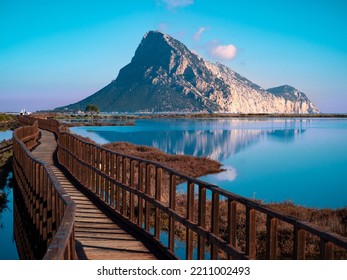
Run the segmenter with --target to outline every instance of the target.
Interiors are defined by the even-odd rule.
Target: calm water
[[[9,172],[5,181],[5,186],[0,186],[0,190],[5,193],[8,200],[7,206],[0,214],[0,260],[18,260],[19,258],[15,241],[14,242],[13,223],[14,218],[13,215],[13,189],[9,185],[10,181],[13,177],[13,173]],[[0,142],[5,139],[10,139],[12,136],[12,131],[5,131],[0,133]]]
[[[89,137],[101,144],[116,141],[127,141],[137,144],[153,146],[172,154],[185,154],[208,157],[220,161],[228,171],[219,174],[202,177],[202,179],[245,197],[260,199],[266,202],[292,201],[296,204],[312,207],[325,208],[347,207],[347,120],[341,119],[203,119],[150,119],[148,120],[137,120],[135,126],[123,127],[72,127],[73,132]]]
[[[0,260],[19,260],[16,243],[14,239],[14,235],[13,231],[14,227],[13,224],[14,219],[13,214],[13,189],[8,186],[13,174],[14,173],[10,172],[7,177],[6,186],[2,190],[6,195],[8,200],[7,207],[0,214]]]

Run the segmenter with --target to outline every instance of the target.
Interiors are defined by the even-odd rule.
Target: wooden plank
[[[82,193],[67,179],[62,171],[57,166],[53,166],[52,170],[56,177],[62,182],[66,192],[75,200],[77,210],[75,216],[75,229],[76,251],[80,259],[156,259],[154,255],[141,241],[137,241],[132,234],[113,222],[110,218],[103,213]],[[58,222],[57,220],[62,215],[64,210],[61,203],[59,202],[57,192],[48,187],[48,191],[44,194],[47,198],[47,210],[43,213],[47,213],[47,225]],[[38,146],[34,152],[35,156],[42,156],[45,154],[47,158],[53,158],[53,154],[56,148],[55,141],[50,141],[53,145]],[[97,158],[104,164],[107,156],[103,155]],[[101,167],[104,172],[113,172],[112,168]],[[53,213],[52,208],[57,209],[56,214],[50,216],[48,212]],[[50,134],[45,132],[41,140],[45,142],[45,137]],[[38,176],[32,178],[35,180],[43,180]],[[72,251],[68,248],[67,255],[71,255]],[[126,169],[121,176],[125,179]],[[103,178],[99,177],[97,181],[101,182]],[[45,183],[47,178],[43,177]],[[98,186],[100,189],[99,193],[103,189]],[[53,222],[48,222],[53,218]],[[75,141],[74,146],[78,145]],[[121,162],[117,161],[118,165]],[[125,165],[124,169],[128,168]],[[41,191],[37,190],[38,194]],[[101,197],[104,194],[100,193]],[[118,172],[118,179],[120,174]],[[116,170],[119,172],[121,169]]]
[[[207,239],[211,244],[211,258],[219,258],[219,250],[222,250],[229,255],[244,257],[237,251],[235,218],[236,212],[236,202],[246,206],[246,257],[256,258],[256,245],[255,222],[256,212],[267,215],[267,258],[275,258],[277,249],[277,219],[295,226],[294,233],[294,257],[299,258],[305,258],[305,231],[321,238],[321,257],[330,258],[333,254],[333,242],[346,249],[347,243],[343,238],[339,238],[328,232],[321,231],[307,223],[295,220],[291,217],[269,209],[247,199],[228,192],[220,188],[189,177],[155,163],[115,153],[97,145],[92,145],[95,149],[98,156],[96,166],[89,166],[82,160],[86,159],[81,151],[87,143],[74,136],[66,135],[68,140],[66,146],[70,149],[65,151],[68,169],[83,183],[86,178],[80,178],[85,170],[96,175],[96,179],[100,184],[95,184],[103,189],[106,181],[117,186],[118,200],[116,204],[116,208],[122,205],[122,209],[116,209],[131,220],[137,213],[132,211],[133,197],[137,195],[138,217],[137,222],[140,227],[144,227],[148,231],[152,221],[152,209],[154,209],[154,234],[157,239],[160,231],[160,213],[165,213],[169,219],[169,239],[168,244],[169,250],[174,251],[175,235],[175,223],[180,222],[187,230],[187,257],[191,259],[191,234],[198,234],[198,258],[203,258],[204,245]],[[187,214],[184,218],[176,212],[175,182],[176,177],[178,182],[187,181],[198,186],[205,191],[199,194],[199,200],[204,198],[207,189],[212,192],[212,213],[211,230],[207,231],[202,213],[197,217],[198,224],[194,223],[194,219],[189,217],[192,210],[190,202],[192,198],[188,193],[188,201]],[[152,175],[150,169],[152,165],[155,169],[162,168],[170,177],[170,183],[169,206],[161,202],[157,194],[157,189],[153,187],[153,181],[157,185],[157,174]],[[228,199],[228,224],[229,238],[224,244],[219,234],[219,197]],[[110,153],[119,160],[120,166],[116,170],[118,182],[111,177],[109,168],[104,166],[109,164],[109,159],[103,157],[104,153]],[[125,166],[127,161],[136,162],[139,168],[137,189],[133,188],[135,179],[130,167],[130,172]],[[37,190],[33,193],[25,182],[23,188],[28,194],[29,198],[26,203],[31,207],[37,197]],[[37,180],[36,172],[32,167],[33,163],[28,161],[25,167],[29,173],[29,180],[31,184]],[[49,143],[43,141],[41,145],[43,150],[37,152],[38,157],[49,160],[53,158],[44,152],[49,148]],[[57,208],[57,212],[63,212],[60,202],[56,200],[58,195],[54,193],[53,205]],[[80,200],[74,191],[71,196],[78,201],[81,207],[88,207],[85,200]],[[33,218],[37,221],[37,206],[31,209]],[[58,177],[67,189],[69,184],[64,178]],[[48,129],[57,129],[52,122],[47,122]],[[35,145],[29,135],[22,136],[29,136],[27,145]],[[199,201],[198,206],[203,212],[205,206]],[[60,223],[61,214],[55,215],[57,223]],[[102,199],[105,190],[101,189],[98,193]],[[145,204],[145,215],[143,220],[143,204]],[[129,197],[130,209],[126,209]],[[110,199],[106,196],[106,204]],[[16,149],[14,145],[14,152],[16,155]]]

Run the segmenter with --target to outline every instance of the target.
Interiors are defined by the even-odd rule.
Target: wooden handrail
[[[11,150],[13,148],[13,144],[11,139],[10,141],[5,141],[7,142],[3,144],[5,145],[0,146],[0,154],[4,153]],[[2,144],[1,142],[0,144]]]
[[[278,223],[281,222],[291,226],[293,238],[292,259],[305,259],[305,245],[307,233],[317,237],[321,259],[334,258],[334,246],[347,250],[347,239],[286,214],[274,210],[254,201],[230,192],[216,186],[180,173],[159,163],[115,152],[93,143],[84,140],[75,135],[65,132],[57,121],[38,119],[38,126],[56,133],[58,140],[58,160],[72,175],[79,182],[115,213],[157,243],[161,243],[160,239],[161,229],[160,223],[163,216],[167,219],[166,230],[168,234],[167,244],[162,244],[163,248],[174,255],[175,232],[178,225],[186,229],[186,259],[194,258],[194,240],[197,240],[197,248],[196,257],[201,260],[207,257],[206,248],[210,248],[210,255],[211,259],[220,258],[253,259],[257,256],[256,248],[257,240],[256,223],[258,215],[265,215],[266,239],[266,258],[272,259],[277,257],[278,245]],[[239,244],[238,235],[240,230],[236,222],[237,211],[239,207],[244,208],[245,218],[245,244]],[[227,230],[227,238],[220,233],[220,227],[223,222],[219,214],[222,210],[223,204],[226,208],[227,214],[226,226]],[[177,183],[186,182],[187,194],[185,201],[177,201],[180,194],[177,190]],[[185,212],[179,209],[177,203],[181,203]]]
[[[37,248],[33,258],[54,259],[76,259],[74,233],[75,211],[75,204],[66,193],[51,170],[49,164],[41,161],[33,157],[30,151],[36,145],[39,133],[37,120],[32,125],[20,127],[14,131],[13,151],[14,159],[13,164],[14,174],[19,188],[19,192],[23,198],[26,210],[33,225],[30,227],[35,238],[37,244],[33,245]]]

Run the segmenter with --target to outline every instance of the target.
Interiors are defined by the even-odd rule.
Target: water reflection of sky
[[[8,202],[6,207],[0,214],[0,260],[18,260],[19,258],[16,244],[14,238],[13,211],[13,189],[9,186],[9,182],[13,175],[11,171],[8,175],[5,186],[1,186],[2,191],[7,194],[6,195]]]
[[[119,141],[125,141],[137,144],[153,146],[172,154],[187,154],[215,159],[222,162],[227,172],[205,176],[201,179],[247,197],[255,197],[267,202],[289,200],[308,206],[325,207],[342,207],[347,205],[347,191],[345,171],[347,167],[347,121],[331,119],[211,119],[207,120],[187,119],[151,119],[149,120],[137,120],[135,126],[125,127],[78,127],[71,129],[76,133],[90,137],[100,143]],[[330,148],[334,142],[334,151]]]
[[[6,207],[0,214],[0,260],[16,260],[19,258],[18,256],[16,244],[14,240],[13,225],[13,189],[8,186],[9,181],[12,177],[12,171],[8,176],[4,186],[0,186],[0,190],[5,193],[8,200]],[[7,140],[12,138],[12,133],[11,129],[6,131],[0,131],[0,142],[3,140]]]
[[[7,140],[12,138],[12,131],[10,130],[6,130],[8,131],[0,131],[0,142],[4,140]]]
[[[72,129],[75,132],[93,139],[97,142],[102,144],[110,142],[121,141],[131,142],[136,144],[152,146],[171,154],[186,154],[203,157],[208,157],[216,160],[221,161],[260,141],[262,137],[266,136],[278,141],[293,141],[298,134],[303,133],[302,122],[290,121],[274,121],[268,122],[253,120],[254,121],[226,120],[190,120],[175,119],[171,120],[137,120],[136,126],[126,127],[76,127]],[[283,131],[283,124],[285,128]]]

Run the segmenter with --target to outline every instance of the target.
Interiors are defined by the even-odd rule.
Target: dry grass
[[[12,148],[11,150],[1,153],[0,154],[0,168],[5,168],[5,165],[9,164],[9,161],[8,161],[12,156]],[[4,140],[0,143],[0,147],[4,147],[12,143],[11,142],[10,140]]]
[[[15,115],[1,114],[0,115],[0,131],[13,130],[19,127],[20,125],[18,120],[16,116]]]
[[[192,177],[199,177],[204,175],[223,171],[220,163],[207,158],[201,158],[183,155],[173,155],[167,154],[153,147],[143,146],[122,142],[117,142],[103,145],[105,148],[113,150],[119,153],[144,159],[160,163],[179,172]],[[322,228],[322,231],[329,231],[342,236],[347,237],[346,229],[347,225],[347,208],[337,209],[322,209],[306,208],[301,206],[297,206],[289,202],[270,204],[266,205],[267,207],[310,223],[318,227]],[[278,252],[277,257],[281,259],[288,259],[292,258],[293,252],[293,226],[283,222],[278,222]],[[256,217],[257,237],[257,258],[261,259],[265,258],[266,250],[266,215],[257,213]],[[244,252],[245,251],[246,229],[246,220],[245,207],[238,203],[236,216],[237,230],[237,249]],[[306,242],[306,257],[313,259],[319,258],[319,239],[307,233]],[[225,201],[221,201],[219,205],[220,217],[219,224],[220,226],[219,233],[222,238],[228,240],[227,219],[227,205]],[[187,196],[184,194],[176,194],[176,211],[185,218],[187,209]],[[168,206],[168,180],[169,178],[165,172],[163,178],[162,202]],[[176,237],[182,240],[186,239],[186,228],[176,222],[175,231]],[[211,201],[208,201],[206,207],[206,228],[210,230],[211,224]],[[342,259],[347,259],[347,252],[337,248],[335,254],[335,258]],[[161,224],[162,230],[168,230],[168,218],[166,214],[162,214],[162,220]],[[198,208],[195,204],[194,211],[195,223],[198,216]],[[87,141],[91,139],[80,137]],[[152,209],[152,216],[154,213],[154,209]]]
[[[299,219],[310,223],[321,228],[322,231],[329,231],[345,237],[347,237],[346,230],[347,212],[347,208],[333,210],[331,209],[315,209],[298,206],[286,202],[276,204],[266,205],[270,208],[298,218]],[[294,234],[294,227],[290,224],[280,221],[278,223],[277,259],[293,259]],[[266,223],[266,215],[257,212],[256,217],[256,259],[266,259],[266,238],[267,234]],[[246,211],[245,206],[237,203],[236,214],[236,226],[237,238],[236,247],[240,252],[245,252],[246,248]],[[221,201],[219,205],[219,234],[224,240],[228,240],[228,207],[226,201]],[[320,255],[319,238],[310,234],[306,234],[306,259],[319,259]],[[177,198],[176,210],[181,216],[186,217],[186,203],[187,199],[184,194],[180,194]],[[181,240],[185,240],[187,231],[185,227],[179,223],[175,224],[175,237]],[[211,201],[208,201],[206,207],[206,229],[211,230]],[[347,259],[347,251],[339,248],[335,247],[334,259]],[[168,230],[168,217],[162,214],[162,230]],[[197,223],[198,211],[196,206],[194,212],[195,221]],[[221,251],[220,258],[227,257]],[[197,242],[197,236],[195,236],[195,242]]]
[[[163,164],[179,172],[192,177],[198,177],[215,172],[221,172],[221,164],[206,158],[201,158],[189,156],[173,155],[166,154],[155,148],[121,142],[103,145],[107,148],[111,149],[123,154],[134,156]],[[301,206],[297,206],[289,202],[270,204],[266,205],[267,207],[310,223],[322,229],[322,231],[329,231],[339,235],[347,237],[346,229],[347,221],[347,208],[332,210],[334,209],[322,209],[306,208]],[[280,259],[288,259],[292,258],[293,252],[293,234],[294,230],[292,225],[279,221],[278,226],[278,250],[277,257]],[[257,238],[257,259],[264,259],[266,254],[266,216],[258,212],[256,216]],[[244,252],[246,244],[246,208],[242,205],[238,203],[236,216],[237,230],[237,249]],[[306,242],[306,257],[312,259],[316,259],[320,258],[319,253],[319,238],[318,238],[307,233]],[[220,225],[219,234],[223,239],[228,240],[227,203],[222,200],[219,205],[220,216],[219,225]],[[184,194],[176,194],[176,210],[181,216],[185,217],[187,208],[187,196]],[[186,240],[186,228],[180,224],[176,222],[175,231],[176,237],[182,240]],[[208,201],[206,208],[206,228],[210,230],[211,224],[211,201]],[[336,248],[335,258],[342,259],[347,259],[347,252]],[[161,224],[162,230],[168,230],[168,216],[163,214]],[[197,222],[198,212],[198,208],[195,204],[194,211],[195,222]],[[162,200],[166,205],[168,202],[168,195],[163,195]],[[167,184],[163,184],[163,193],[168,193]]]
[[[131,144],[133,143],[121,142],[116,142],[103,145],[103,147],[107,148],[126,155],[133,156],[143,159],[151,161],[157,162],[177,171],[188,176],[196,178],[209,174],[222,172],[221,165],[219,162],[210,159],[184,155],[172,155],[165,153],[160,150],[153,147]]]
[[[324,209],[308,208],[301,206],[297,206],[290,202],[282,202],[284,203],[268,204],[268,206],[272,209],[282,212],[295,217],[300,220],[309,222],[314,225],[330,231],[335,233],[339,235],[347,237],[347,231],[346,233],[347,225],[347,207],[343,208],[335,209]]]

